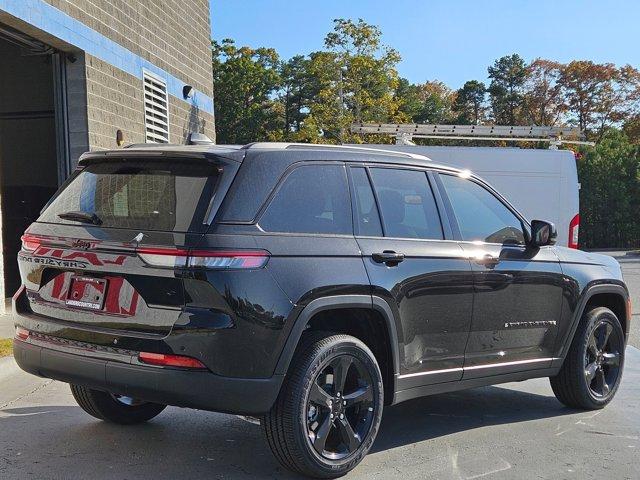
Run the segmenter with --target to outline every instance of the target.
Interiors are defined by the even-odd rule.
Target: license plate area
[[[66,301],[66,305],[71,307],[92,310],[100,310],[103,308],[107,287],[107,280],[103,279],[81,276],[72,276],[70,285]]]

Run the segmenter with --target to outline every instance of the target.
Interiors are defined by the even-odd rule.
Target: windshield
[[[42,213],[37,222],[73,224],[94,223],[106,228],[121,228],[156,231],[195,232],[204,231],[207,211],[211,202],[219,173],[218,168],[204,163],[185,162],[185,160],[165,161],[125,161],[93,163],[79,173],[53,200]]]

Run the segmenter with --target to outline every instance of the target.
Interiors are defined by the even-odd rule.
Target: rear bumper
[[[13,348],[16,362],[25,371],[40,376],[161,404],[246,415],[257,415],[268,412],[275,401],[284,377],[276,376],[264,379],[255,379],[223,377],[207,372],[148,366],[135,365],[106,359],[101,359],[51,348],[15,339]]]

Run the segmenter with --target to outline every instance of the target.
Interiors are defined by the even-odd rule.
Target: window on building
[[[299,167],[289,174],[271,202],[259,222],[260,227],[266,231],[277,232],[331,234],[352,234],[352,226],[351,209],[345,167],[340,165],[309,165]]]
[[[146,142],[151,143],[169,143],[168,99],[166,81],[159,77],[148,72],[144,72],[143,76],[144,98],[145,120]]]
[[[440,175],[455,214],[462,238],[466,241],[477,241],[504,244],[525,244],[525,239],[523,225],[519,219],[499,200],[493,194],[477,183],[453,175]]]

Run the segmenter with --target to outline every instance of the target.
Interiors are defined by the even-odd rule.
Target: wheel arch
[[[389,349],[391,362],[390,375],[386,383],[390,383],[390,391],[385,390],[385,399],[392,399],[396,389],[396,380],[399,370],[400,360],[399,353],[398,330],[392,311],[387,302],[379,297],[368,295],[340,295],[319,298],[312,301],[306,306],[298,316],[290,332],[275,369],[275,374],[286,374],[293,358],[296,349],[305,331],[310,326],[312,321],[320,315],[331,311],[360,310],[376,313],[382,320],[386,329],[387,336],[385,340]]]
[[[628,338],[630,324],[629,299],[629,292],[623,284],[613,283],[589,285],[583,291],[573,316],[570,332],[564,342],[559,361],[562,362],[566,356],[574,337],[581,319],[587,309],[593,306],[603,306],[611,309],[618,317],[621,322],[625,337]]]

